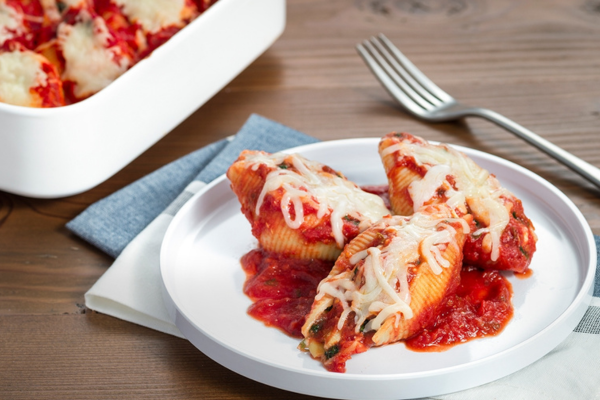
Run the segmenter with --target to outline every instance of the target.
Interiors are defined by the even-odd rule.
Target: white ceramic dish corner
[[[227,84],[270,46],[283,32],[285,25],[285,0],[220,0],[197,19],[103,90],[82,102],[64,107],[49,109],[33,109],[0,103],[0,190],[31,197],[54,198],[77,194],[96,186],[117,172],[169,132]]]
[[[521,198],[528,216],[534,222],[539,239],[538,248],[531,265],[534,274],[527,279],[519,279],[510,274],[506,275],[513,287],[514,317],[500,335],[466,343],[440,353],[420,353],[407,350],[402,343],[376,348],[355,356],[347,364],[347,374],[327,372],[319,363],[297,349],[298,341],[248,316],[246,311],[251,302],[242,292],[245,275],[239,263],[240,257],[258,244],[250,232],[250,226],[240,211],[240,206],[225,177],[218,178],[189,200],[170,223],[161,248],[161,272],[164,288],[164,299],[177,327],[202,352],[233,371],[260,382],[294,392],[331,398],[352,399],[407,399],[439,395],[475,387],[514,373],[541,358],[566,338],[582,318],[591,300],[595,273],[596,255],[593,235],[583,216],[571,201],[547,181],[517,165],[485,153],[458,147],[481,166],[496,174],[504,186]],[[341,170],[350,179],[361,185],[385,183],[386,179],[377,150],[378,139],[353,139],[308,145],[292,150]]]

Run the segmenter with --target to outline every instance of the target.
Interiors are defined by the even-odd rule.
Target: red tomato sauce
[[[324,363],[324,367],[331,372],[345,372],[345,364],[353,355],[367,351],[373,344],[372,338],[375,331],[364,333],[362,331],[356,332],[356,326],[353,317],[354,313],[350,313],[346,323],[341,330],[339,344],[333,346],[328,349],[325,355],[327,359]],[[314,339],[323,343],[325,337],[329,336],[333,330],[336,330],[337,318],[330,318],[326,315],[333,315],[338,316],[342,314],[343,308],[340,302],[335,302],[322,318],[315,322],[310,329]]]
[[[54,66],[48,62],[44,62],[42,65],[42,69],[46,75],[47,80],[45,85],[39,85],[33,88],[30,88],[30,91],[37,93],[40,99],[42,107],[57,107],[65,104],[65,102],[62,85],[59,74]]]
[[[511,301],[512,288],[508,280],[495,270],[482,270],[471,267],[463,267],[460,284],[456,292],[445,300],[432,324],[417,334],[406,340],[406,347],[415,351],[442,351],[454,345],[466,342],[472,339],[496,335],[502,331],[513,315],[513,309]]]
[[[251,207],[242,207],[242,211],[246,216],[249,221],[252,221],[252,232],[253,236],[259,238],[265,230],[267,230],[273,219],[273,214],[280,216],[282,212],[281,207],[281,199],[283,196],[283,189],[279,188],[272,193],[265,195],[260,210],[260,215],[254,215],[255,202]],[[335,240],[330,222],[325,217],[316,223],[307,227],[303,224],[299,229],[299,231],[306,243],[315,243],[319,242],[325,244],[335,243]],[[347,241],[355,237],[360,233],[359,228],[360,221],[349,216],[343,216],[342,232]],[[302,203],[304,217],[318,214],[318,209],[309,203]],[[289,204],[288,209],[291,219],[296,219],[296,214],[293,205]],[[255,197],[258,198],[258,192]]]
[[[469,235],[465,244],[463,251],[464,258],[463,262],[483,268],[497,270],[509,270],[520,273],[525,273],[530,265],[532,255],[536,250],[536,242],[534,238],[535,235],[531,221],[525,216],[521,201],[516,199],[511,199],[512,206],[511,213],[511,217],[501,236],[500,241],[499,256],[497,260],[491,261],[491,252],[483,250],[483,240],[485,235],[474,236],[473,234]]]
[[[33,50],[39,43],[39,35],[42,29],[42,23],[44,20],[44,12],[41,3],[37,0],[6,0],[4,4],[14,10],[20,16],[20,26],[14,30],[8,27],[2,29],[8,33],[8,37],[0,39],[2,42],[1,46],[4,50],[11,51],[22,46],[28,49]]]
[[[514,276],[517,278],[522,279],[526,279],[532,276],[533,274],[533,270],[529,269],[528,269],[523,272],[514,272]]]
[[[253,300],[254,304],[249,307],[248,314],[270,326],[275,326],[292,337],[303,338],[300,330],[311,307],[319,282],[327,276],[333,265],[332,261],[312,260],[302,260],[287,258],[279,254],[267,252],[260,249],[251,251],[242,257],[241,264],[247,276],[243,292]]]
[[[433,322],[417,334],[406,340],[406,347],[414,351],[443,351],[455,345],[477,338],[496,335],[502,331],[513,315],[513,308],[511,302],[512,288],[508,280],[495,270],[482,270],[472,267],[464,267],[461,273],[461,282],[457,290],[445,300]],[[254,302],[248,309],[248,314],[269,326],[275,327],[295,338],[302,338],[301,329],[310,310],[319,282],[328,275],[334,263],[317,260],[300,260],[288,258],[278,254],[255,249],[243,256],[241,262],[247,277],[244,287],[244,292]],[[373,344],[367,339],[364,344],[364,351]],[[336,364],[328,367],[335,369]]]
[[[512,286],[497,270],[482,270],[474,267],[464,266],[461,272],[461,281],[456,291],[445,299],[432,323],[411,338],[405,340],[407,348],[416,351],[443,351],[455,345],[477,338],[496,335],[502,331],[513,315],[512,299]],[[309,312],[320,281],[326,277],[333,266],[334,261],[310,260],[297,260],[281,254],[267,252],[261,249],[254,249],[241,258],[242,267],[247,276],[243,291],[254,302],[248,309],[249,314],[269,326],[275,327],[295,338],[302,338],[301,329]],[[345,355],[345,349],[338,349],[342,357],[337,357],[335,362],[325,367],[331,371],[342,371],[345,361],[353,354],[364,351],[372,345],[371,334],[361,334],[361,348]],[[389,205],[388,185],[361,187],[366,191],[381,196]],[[345,335],[354,335],[354,327],[343,330]],[[327,326],[322,326],[320,330],[327,331]]]

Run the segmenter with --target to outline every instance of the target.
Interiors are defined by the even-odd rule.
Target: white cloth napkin
[[[486,399],[509,400],[556,400],[577,399],[596,400],[600,399],[600,297],[593,297],[592,302],[582,321],[574,331],[560,344],[548,354],[536,362],[510,375],[490,383],[467,390],[447,395],[433,397],[429,399],[458,400],[481,400]],[[597,248],[599,244],[599,237],[596,237]]]
[[[183,204],[203,187],[222,174],[245,148],[273,152],[318,141],[311,137],[258,115],[252,115],[236,135],[198,150],[164,167],[91,206],[66,225],[69,229],[89,242],[116,258],[114,263],[85,295],[86,306],[90,309],[163,332],[184,337],[174,324],[163,303],[159,258],[162,239],[172,219]]]
[[[254,149],[272,152],[317,141],[315,139],[277,123],[253,114],[235,137],[212,144],[168,165],[91,206],[67,225],[70,230],[116,258],[115,262],[85,295],[86,306],[93,310],[179,337],[184,337],[174,324],[163,303],[163,299],[159,260],[160,247],[165,233],[173,217],[183,204],[209,182],[224,173],[243,149]],[[591,305],[580,324],[563,343],[537,362],[505,378],[463,392],[433,397],[429,399],[462,400],[479,399],[535,400],[577,398],[582,399],[600,399],[600,309],[600,273],[597,271],[594,297]],[[595,237],[597,248],[600,248],[600,237]]]

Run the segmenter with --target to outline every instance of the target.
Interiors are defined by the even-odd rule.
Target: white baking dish
[[[271,45],[283,31],[285,24],[285,0],[220,0],[193,22],[103,90],[80,103],[54,109],[35,109],[0,103],[0,190],[31,197],[54,198],[80,193],[101,183],[125,166],[175,127],[228,83]]]

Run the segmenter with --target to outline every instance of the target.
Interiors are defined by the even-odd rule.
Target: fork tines
[[[452,97],[443,91],[431,81],[397,48],[382,34],[369,40],[357,45],[357,50],[371,70],[381,83],[395,99],[414,113],[418,115],[444,105],[444,103],[453,101]]]
[[[357,50],[371,70],[384,87],[408,112],[421,119],[432,122],[454,121],[466,117],[478,117],[486,119],[509,131],[567,166],[587,179],[595,185],[600,188],[600,169],[590,164],[548,141],[529,130],[492,110],[461,104],[439,88],[415,67],[384,35],[381,34],[356,46]]]

